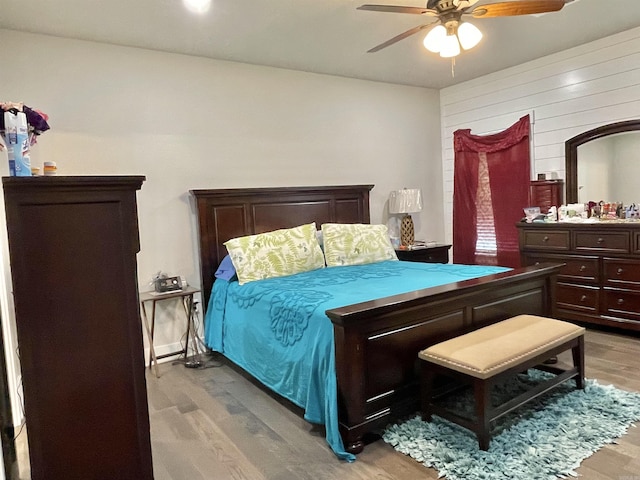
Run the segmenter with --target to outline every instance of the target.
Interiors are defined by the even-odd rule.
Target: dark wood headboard
[[[343,186],[292,187],[203,190],[190,190],[191,194],[195,197],[198,219],[203,307],[207,308],[216,269],[227,252],[224,242],[232,238],[265,232],[282,228],[289,228],[308,223],[315,222],[318,228],[324,223],[370,223],[369,194],[374,185],[347,185]]]

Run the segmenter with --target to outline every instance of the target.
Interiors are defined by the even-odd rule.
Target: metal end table
[[[194,294],[200,292],[200,290],[192,287],[187,287],[182,290],[164,293],[154,292],[140,292],[139,297],[143,315],[142,319],[148,339],[150,352],[149,367],[153,369],[157,378],[158,376],[158,359],[164,358],[177,355],[184,355],[185,360],[187,360],[190,338],[195,352],[197,353],[198,349],[197,339],[193,319]],[[155,322],[156,304],[161,301],[169,300],[170,299],[180,299],[185,312],[186,322],[186,337],[184,349],[156,356],[153,342],[154,338]],[[149,320],[146,305],[147,303],[151,303],[151,315]]]

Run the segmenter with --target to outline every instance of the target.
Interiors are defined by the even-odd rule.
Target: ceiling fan
[[[364,4],[356,9],[363,10],[394,13],[403,13],[437,17],[432,22],[414,27],[368,50],[369,53],[376,52],[385,48],[434,25],[425,38],[424,43],[427,49],[444,57],[454,57],[460,53],[460,46],[466,50],[474,47],[482,39],[482,34],[478,28],[466,21],[462,17],[485,18],[537,14],[558,11],[573,0],[525,0],[507,1],[474,6],[480,0],[428,0],[425,8],[405,6]]]

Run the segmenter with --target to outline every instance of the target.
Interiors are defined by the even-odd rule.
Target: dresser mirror
[[[621,202],[626,205],[633,203],[640,203],[640,192],[637,187],[640,176],[640,162],[638,158],[640,150],[640,119],[604,125],[582,133],[565,142],[566,166],[566,203],[586,203],[590,201]]]

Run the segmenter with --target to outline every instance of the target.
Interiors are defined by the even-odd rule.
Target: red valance
[[[481,136],[471,134],[471,129],[458,130],[454,132],[454,152],[468,151],[480,153],[480,152],[491,153],[507,149],[517,144],[524,138],[529,137],[530,129],[530,123],[529,114],[520,118],[519,121],[503,131],[495,134]]]

